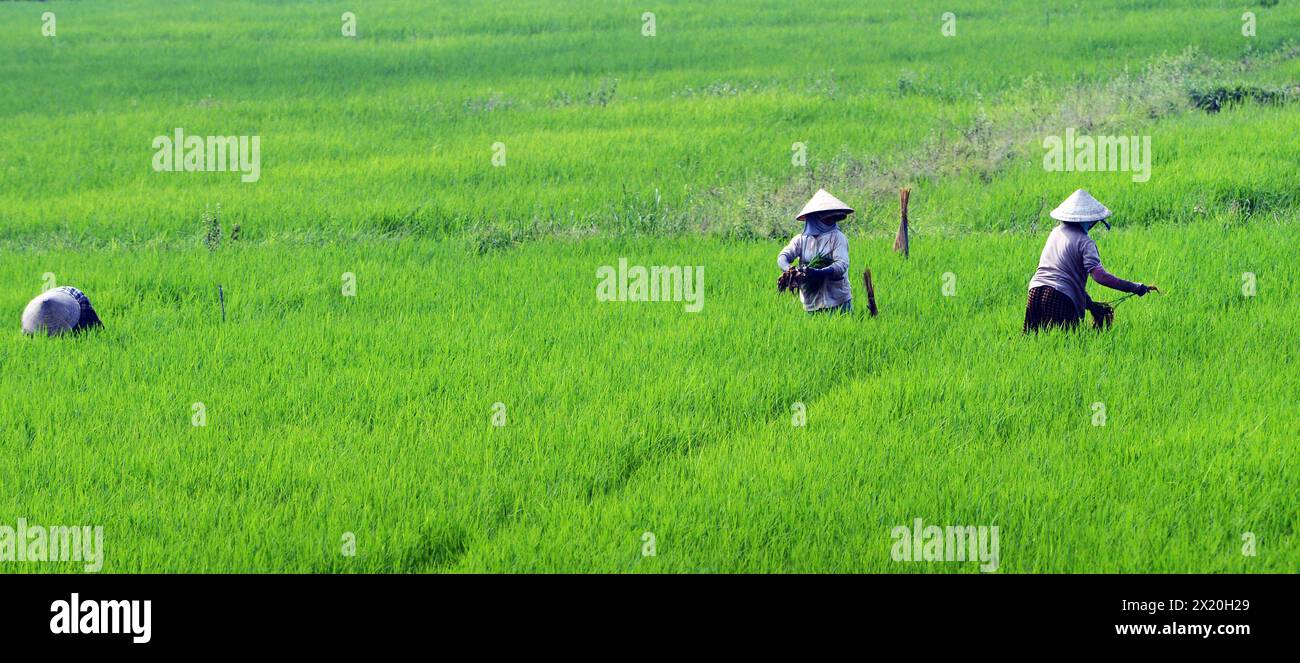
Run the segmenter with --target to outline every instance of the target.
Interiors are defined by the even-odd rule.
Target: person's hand
[[[828,278],[831,274],[831,268],[827,267],[817,268],[808,269],[806,273],[809,280],[818,283]]]

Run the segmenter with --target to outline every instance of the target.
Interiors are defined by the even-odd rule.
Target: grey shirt
[[[806,287],[800,291],[800,297],[806,311],[813,311],[839,306],[852,298],[850,284],[846,276],[849,266],[849,258],[847,237],[837,228],[816,236],[806,235],[802,233],[795,235],[786,247],[778,254],[777,263],[782,270],[788,269],[792,261],[797,257],[802,264],[807,264],[821,254],[833,259],[833,263],[829,266],[830,274],[818,287],[811,289]]]
[[[1073,302],[1079,316],[1083,316],[1090,299],[1086,292],[1087,279],[1092,270],[1102,265],[1095,241],[1076,223],[1061,223],[1050,233],[1040,257],[1038,268],[1028,286],[1030,290],[1042,286],[1048,286],[1069,297]]]

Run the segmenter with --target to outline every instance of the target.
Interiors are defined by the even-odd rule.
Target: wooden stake
[[[222,321],[224,323],[226,318],[226,314],[224,304],[224,293],[221,285],[219,283],[218,289],[219,295],[219,299],[221,311]]]
[[[863,277],[865,290],[867,294],[869,311],[871,316],[876,316],[878,312],[875,296],[874,288],[870,270],[869,268],[864,271]]]
[[[905,258],[910,257],[909,236],[908,209],[908,205],[910,194],[910,188],[904,188],[900,190],[901,210],[901,219],[899,228],[893,247],[895,251],[903,253]]]

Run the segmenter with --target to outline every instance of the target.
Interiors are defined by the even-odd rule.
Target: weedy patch
[[[466,98],[461,107],[465,113],[471,115],[478,115],[501,110],[509,110],[516,106],[517,102],[501,93],[494,92],[485,96]]]
[[[205,210],[201,215],[201,227],[200,236],[203,246],[210,252],[215,252],[222,246],[223,238],[226,237],[221,220],[221,205],[217,203],[215,211]],[[241,240],[243,236],[241,224],[236,223],[231,226],[228,237],[228,242],[236,242]]]
[[[221,210],[220,204],[217,204],[215,212],[205,211],[201,214],[202,234],[202,240],[203,244],[210,252],[214,252],[221,246],[223,234],[220,218]]]
[[[1249,102],[1265,105],[1281,105],[1294,102],[1300,99],[1300,86],[1283,87],[1265,87],[1241,85],[1229,86],[1218,86],[1205,89],[1197,88],[1188,91],[1188,97],[1195,108],[1210,113],[1215,113]]]

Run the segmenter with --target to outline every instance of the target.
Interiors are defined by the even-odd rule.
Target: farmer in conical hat
[[[849,265],[848,240],[836,224],[852,213],[853,209],[824,190],[820,188],[795,218],[804,222],[802,232],[796,234],[778,255],[777,264],[785,272],[791,271],[792,263],[797,257],[801,266],[808,266],[800,297],[805,310],[811,313],[825,311],[848,313],[852,309],[850,284],[846,276]]]
[[[1051,218],[1061,222],[1050,234],[1041,255],[1037,270],[1030,282],[1024,328],[1026,333],[1048,326],[1074,327],[1084,316],[1084,312],[1095,307],[1085,289],[1088,277],[1106,287],[1140,296],[1155,288],[1115,277],[1103,267],[1096,244],[1088,232],[1099,222],[1110,228],[1107,219],[1112,213],[1085,190],[1078,189],[1050,213]]]
[[[85,294],[75,288],[68,286],[62,286],[45,291],[32,300],[23,311],[21,320],[23,332],[30,335],[40,333],[54,336],[67,332],[76,332],[103,324]]]

